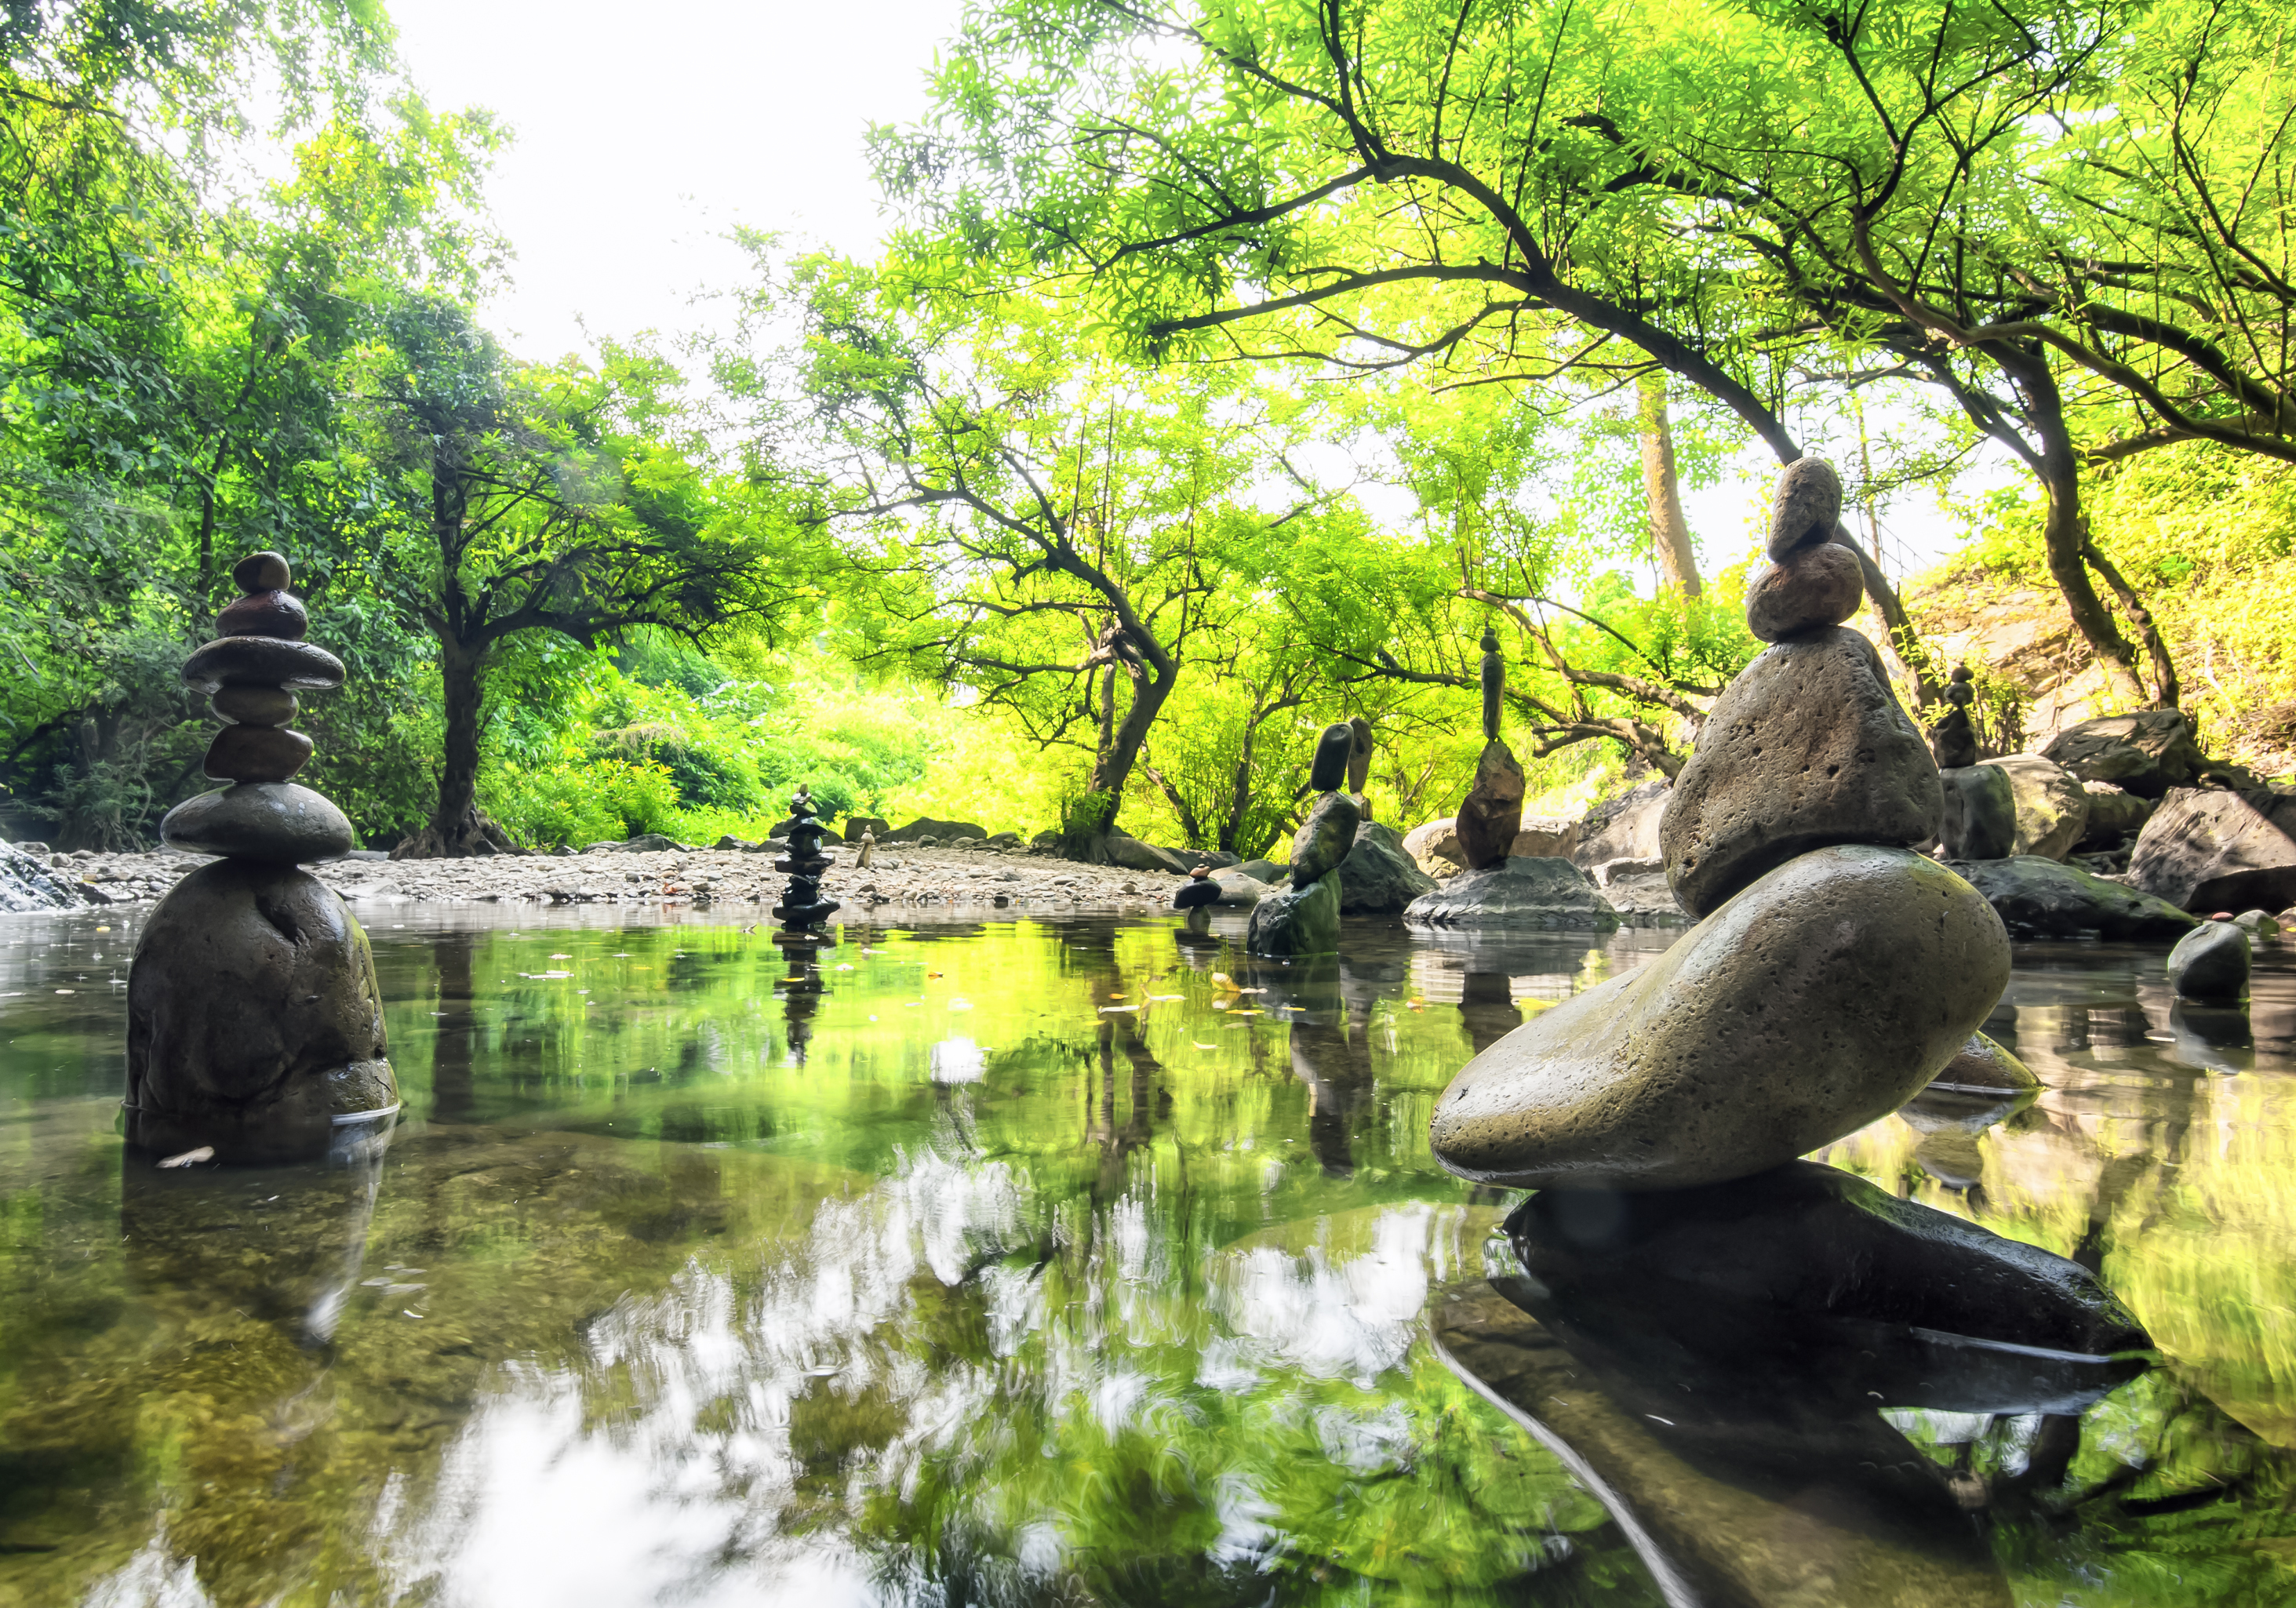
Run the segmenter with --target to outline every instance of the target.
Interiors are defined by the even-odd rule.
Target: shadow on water
[[[1824,1153],[1878,1196],[2073,1259],[2127,1301],[2168,1360],[2148,1369],[2087,1341],[2024,1353],[1969,1341],[1976,1317],[1919,1325],[1887,1309],[1777,1322],[1712,1281],[1752,1268],[1774,1291],[1824,1258],[1754,1209],[1637,1228],[1628,1276],[1538,1249],[1521,1195],[1463,1186],[1426,1153],[1431,1103],[1464,1061],[1543,1008],[1659,952],[1663,933],[1415,941],[1390,923],[1352,929],[1339,961],[1281,967],[1242,956],[1242,917],[845,928],[839,948],[805,961],[734,922],[569,910],[372,920],[408,1117],[389,1144],[344,1166],[246,1170],[131,1169],[114,1133],[119,1009],[101,969],[130,936],[54,919],[1,934],[0,1320],[0,1599],[101,1604],[271,1602],[1502,1604],[2280,1602],[2296,1596],[2288,1453],[2296,1438],[2296,978],[2272,964],[2237,1021],[2178,1008],[2157,983],[2158,955],[2086,945],[2030,950],[1993,1026],[2049,1087],[2010,1100],[1931,1093]]]

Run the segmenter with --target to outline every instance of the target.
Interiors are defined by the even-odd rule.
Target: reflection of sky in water
[[[0,956],[0,980],[28,1002],[0,1040],[0,1199],[14,1399],[0,1402],[0,1443],[53,1440],[58,1492],[1,1510],[0,1596],[111,1604],[258,1603],[323,1581],[346,1600],[492,1604],[940,1603],[961,1579],[980,1602],[1655,1602],[1617,1527],[1568,1473],[1431,1358],[1426,1316],[1446,1287],[1507,1269],[1488,1237],[1499,1206],[1433,1169],[1423,1143],[1430,1103],[1480,1035],[1646,960],[1665,940],[1648,932],[1508,947],[1373,938],[1338,975],[1265,967],[1164,925],[873,934],[803,1000],[776,997],[785,960],[723,924],[627,931],[525,914],[519,938],[376,927],[410,1121],[368,1198],[356,1178],[242,1175],[198,1197],[149,1193],[115,1173],[116,998],[29,991],[132,940],[58,922]],[[2029,1107],[1879,1123],[1827,1154],[1890,1187],[2065,1253],[2088,1246],[2177,1363],[2084,1415],[2080,1479],[2139,1467],[2268,1494],[2295,1489],[2250,1443],[2294,1438],[2296,1168],[2281,1079],[2296,1063],[2276,976],[2239,1025],[2174,1012],[2152,973],[2094,946],[2064,971],[2027,956],[1997,1030],[2053,1087]],[[1893,1409],[1887,1423],[1941,1464],[2014,1474],[2052,1441],[2042,1419]],[[2112,1546],[2088,1518],[2020,1563],[2032,1601],[2091,1602],[2066,1571],[2113,1579]],[[2248,1551],[2242,1588],[2269,1601],[2268,1553]],[[307,1344],[312,1310],[332,1301],[332,1345]],[[786,1052],[799,1005],[812,1034],[804,1067]]]

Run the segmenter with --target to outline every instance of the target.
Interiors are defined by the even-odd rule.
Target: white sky
[[[741,282],[747,262],[722,236],[739,223],[866,258],[877,254],[887,224],[862,144],[869,124],[913,121],[925,108],[925,72],[960,21],[962,0],[846,0],[833,7],[781,0],[658,0],[644,8],[571,0],[545,8],[507,0],[392,0],[403,60],[434,108],[488,107],[515,135],[488,183],[496,220],[516,250],[512,283],[482,309],[489,324],[518,355],[546,361],[591,346],[590,337],[696,330],[712,318],[694,294]],[[1764,452],[1749,451],[1741,479],[1685,498],[1710,573],[1751,551],[1774,468]],[[1956,536],[1931,496],[1915,492],[1883,506],[1888,568],[1919,567],[1945,551]],[[1408,499],[1363,488],[1374,516],[1394,521],[1408,513]]]

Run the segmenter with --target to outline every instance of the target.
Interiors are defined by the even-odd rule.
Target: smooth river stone
[[[1775,644],[1760,654],[1733,681],[1707,717],[1693,756],[1677,778],[1659,830],[1669,884],[1685,911],[1702,917],[1758,877],[1800,854],[1827,845],[1853,842],[1898,846],[1926,844],[1939,833],[1944,804],[1935,766],[1921,734],[1896,701],[1872,644],[1854,631],[1835,628],[1803,639]]]
[[[2249,934],[2233,921],[2203,922],[2179,939],[2168,956],[2165,971],[2175,992],[2182,997],[2203,1000],[2235,1001],[2247,990],[2252,962]]]
[[[217,617],[217,631],[223,636],[255,636],[299,641],[308,634],[308,614],[300,602],[282,589],[244,595],[226,607]]]
[[[1855,614],[1864,601],[1864,580],[1855,554],[1846,546],[1829,541],[1797,549],[1759,571],[1747,587],[1744,611],[1751,632],[1759,640],[1774,643],[1844,622]]]
[[[1985,1021],[2009,978],[2010,948],[2001,923],[1980,893],[1945,867],[1905,849],[1845,844],[1808,852],[1759,880],[1655,959],[1549,1009],[1472,1061],[1438,1100],[1430,1131],[1434,1154],[1448,1169],[1473,1180],[1506,1186],[1658,1190],[1719,1182],[1775,1167],[1889,1113],[1929,1083]]]
[[[1524,775],[1510,748],[1495,738],[1487,742],[1480,759],[1473,783],[1453,824],[1467,868],[1476,871],[1503,864],[1509,856],[1521,826],[1521,807],[1526,787]]]
[[[398,1103],[386,1047],[379,988],[366,938],[341,898],[309,874],[290,867],[227,860],[201,866],[181,880],[152,911],[137,942],[128,977],[127,1105],[131,1143],[160,1151],[211,1144],[225,1160],[259,1160],[324,1153],[343,1119],[386,1112]]]
[[[2017,800],[2009,773],[1996,766],[1975,765],[1939,768],[1944,811],[1940,826],[1943,857],[1950,861],[2005,859],[2016,853]]]
[[[308,760],[314,747],[308,735],[283,727],[236,725],[224,727],[215,734],[203,763],[204,773],[209,779],[244,783],[280,783],[290,779]]]
[[[1843,492],[1834,468],[1824,459],[1806,456],[1785,466],[1775,485],[1766,552],[1774,562],[1800,547],[1831,540],[1840,519]]]
[[[261,636],[225,636],[201,646],[186,660],[181,674],[184,684],[209,694],[226,685],[261,685],[296,690],[329,690],[341,685],[345,668],[333,655],[312,644]]]
[[[1311,790],[1318,793],[1336,792],[1345,784],[1356,742],[1354,731],[1349,724],[1341,722],[1324,727],[1312,758],[1310,783]]]
[[[211,710],[225,720],[248,726],[279,726],[290,724],[299,709],[298,697],[280,687],[226,685],[217,689],[209,699]]]
[[[250,554],[238,562],[232,571],[232,578],[243,594],[254,594],[285,589],[291,581],[291,569],[283,555],[275,551],[265,550]]]
[[[1292,849],[1291,875],[1294,887],[1304,888],[1337,867],[1352,851],[1360,825],[1360,813],[1351,798],[1343,793],[1328,792],[1318,801],[1295,833]]]
[[[319,793],[291,783],[244,783],[188,799],[168,812],[160,825],[163,844],[180,850],[289,865],[340,858],[355,847],[351,825],[338,808]]]
[[[1303,887],[1292,886],[1269,894],[1252,905],[1247,928],[1246,948],[1250,954],[1281,958],[1306,957],[1336,953],[1343,890],[1339,877],[1328,874]]]

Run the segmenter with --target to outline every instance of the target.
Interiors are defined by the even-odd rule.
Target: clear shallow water
[[[369,913],[409,1118],[378,1165],[243,1171],[124,1169],[114,1128],[131,918],[117,911],[0,923],[0,1601],[52,1603],[1228,1603],[1645,1604],[1663,1588],[1595,1487],[1698,1517],[1717,1541],[1702,1601],[1784,1601],[1765,1566],[1821,1559],[1807,1602],[1901,1601],[1825,1551],[1868,1545],[1825,1522],[1820,1447],[1803,1483],[1723,1456],[1675,1467],[1575,1374],[1556,1409],[1566,1445],[1542,1447],[1453,1374],[1430,1341],[1430,1317],[1454,1291],[1512,1266],[1490,1231],[1513,1196],[1466,1187],[1432,1166],[1423,1137],[1431,1103],[1464,1060],[1538,1006],[1648,956],[1667,934],[1443,947],[1356,928],[1339,967],[1267,968],[1170,922],[854,927],[810,978],[732,916],[640,928],[624,912],[398,916]],[[1946,1471],[1982,1564],[1971,1602],[2282,1604],[2296,1599],[2296,976],[2275,963],[2244,1015],[2172,1007],[2151,953],[2071,945],[2025,950],[1997,1031],[2053,1086],[2022,1111],[1943,1104],[1885,1120],[1825,1154],[1889,1188],[2095,1265],[2161,1341],[2167,1363],[2074,1418],[1891,1411],[1868,1428]]]

